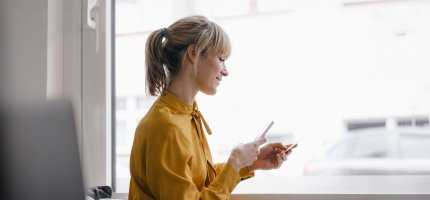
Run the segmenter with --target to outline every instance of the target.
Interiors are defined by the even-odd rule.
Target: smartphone
[[[271,127],[273,126],[274,122],[275,121],[270,121],[267,126],[263,133],[255,139],[266,138],[266,136]]]
[[[302,138],[300,137],[294,141],[290,147],[285,150],[285,152],[287,152],[292,149],[296,148],[298,145],[298,144]]]

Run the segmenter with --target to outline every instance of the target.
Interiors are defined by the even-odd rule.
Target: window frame
[[[420,188],[414,188],[411,186],[424,185],[430,185],[430,176],[388,176],[390,177],[378,176],[367,177],[343,176],[311,177],[297,177],[277,179],[272,177],[268,179],[257,176],[238,185],[232,195],[232,199],[283,199],[288,198],[301,200],[310,199],[364,199],[368,198],[377,199],[414,199],[418,200],[425,199],[429,199],[430,195],[430,191]],[[112,186],[115,186],[115,155],[115,106],[115,84],[114,76],[115,68],[114,66],[115,56],[112,56],[112,92],[111,100],[112,102],[112,115],[111,119],[112,125],[111,135],[112,143],[112,166],[105,166],[112,169]],[[270,185],[275,186],[275,188],[259,188],[255,182],[264,181]],[[127,193],[119,193],[112,196],[115,198],[127,198]],[[112,37],[112,52],[115,52],[115,37]],[[371,183],[378,183],[385,182],[388,178],[391,184],[382,184],[376,185]],[[111,12],[114,16],[115,0],[112,0],[112,10]],[[114,20],[112,20],[112,27],[115,27]],[[338,183],[352,183],[344,185]],[[113,29],[112,33],[116,33]]]
[[[112,18],[115,0],[106,0],[102,1],[98,0],[99,4],[98,13],[99,17],[98,32],[88,26],[86,9],[88,5],[96,2],[96,0],[79,0],[75,1],[63,1],[62,11],[63,17],[63,28],[64,32],[63,39],[63,56],[64,60],[63,65],[64,74],[63,81],[63,96],[71,100],[74,109],[82,171],[84,179],[84,188],[102,185],[112,185],[113,180],[112,159],[114,159],[112,135],[115,126],[112,111],[116,109],[112,103],[112,98],[115,94],[113,88],[114,79],[113,78],[114,70],[113,66],[115,57],[112,31],[114,27]],[[95,51],[98,38],[99,52]]]

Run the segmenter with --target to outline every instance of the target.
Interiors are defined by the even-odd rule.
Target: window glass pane
[[[176,20],[187,15],[201,14],[216,22],[228,33],[232,43],[232,55],[226,62],[230,76],[224,77],[216,95],[210,96],[199,93],[196,98],[200,109],[214,134],[208,137],[214,162],[225,162],[236,143],[251,141],[263,131],[265,123],[274,119],[275,124],[268,134],[269,141],[287,143],[302,137],[299,146],[280,169],[269,171],[258,171],[257,175],[284,176],[321,175],[325,174],[352,175],[370,173],[377,175],[393,173],[415,173],[413,168],[392,172],[392,166],[414,166],[406,159],[396,159],[400,157],[429,158],[424,147],[425,139],[413,138],[398,141],[382,135],[396,134],[403,129],[418,129],[429,134],[430,96],[430,29],[430,1],[389,1],[382,3],[345,4],[340,0],[325,1],[311,0],[306,1],[292,0],[240,0],[236,1],[222,0],[116,0],[116,28],[116,65],[117,123],[126,123],[117,125],[117,192],[127,192],[129,179],[128,158],[137,124],[157,98],[145,96],[145,44],[147,36],[154,30],[166,27]],[[368,157],[375,163],[360,162]],[[314,174],[306,174],[305,167]]]
[[[292,9],[294,4],[294,0],[255,0],[257,3],[258,7],[258,11],[262,12],[279,11]]]
[[[351,152],[354,148],[356,141],[352,140],[345,140],[338,143],[328,152],[329,158],[334,159],[348,159],[350,156],[352,152]]]
[[[205,15],[211,15],[212,17],[221,18],[238,16],[248,14],[250,11],[250,0],[237,0],[233,1],[229,0],[216,0],[218,1],[211,0],[207,0],[202,2],[196,1],[199,7],[196,11]]]
[[[355,158],[380,158],[387,157],[388,155],[388,141],[390,137],[390,135],[382,134],[377,134],[369,136],[358,139],[355,145],[354,146],[354,150],[352,155],[351,156]]]
[[[116,101],[116,109],[119,110],[125,110],[127,107],[127,99],[124,97],[119,97],[121,98],[117,98]]]
[[[430,159],[430,135],[420,135],[408,134],[406,135],[402,135],[399,137],[400,153],[400,158],[411,159]]]
[[[119,146],[126,146],[127,144],[126,137],[123,136],[127,133],[127,122],[123,120],[117,120],[116,123],[116,145]]]

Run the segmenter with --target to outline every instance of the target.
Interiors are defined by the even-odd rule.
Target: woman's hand
[[[239,172],[241,168],[252,165],[257,159],[257,156],[261,155],[260,150],[260,146],[266,142],[266,138],[261,138],[252,142],[238,145],[233,149],[228,160],[228,163],[238,172]]]
[[[248,167],[250,171],[253,171],[258,169],[265,170],[275,169],[280,168],[283,162],[287,160],[287,158],[291,153],[292,151],[297,145],[292,146],[292,144],[286,145],[281,144],[283,143],[270,143],[260,148],[260,153],[257,157],[257,159],[253,162],[251,166]],[[285,150],[290,149],[287,151]]]

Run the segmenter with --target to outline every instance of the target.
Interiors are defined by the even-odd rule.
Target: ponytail
[[[159,95],[165,91],[168,85],[168,77],[166,72],[163,66],[163,30],[160,29],[151,33],[148,38],[146,44],[145,54],[146,74],[146,80],[147,90],[149,90],[149,94],[153,96]]]

